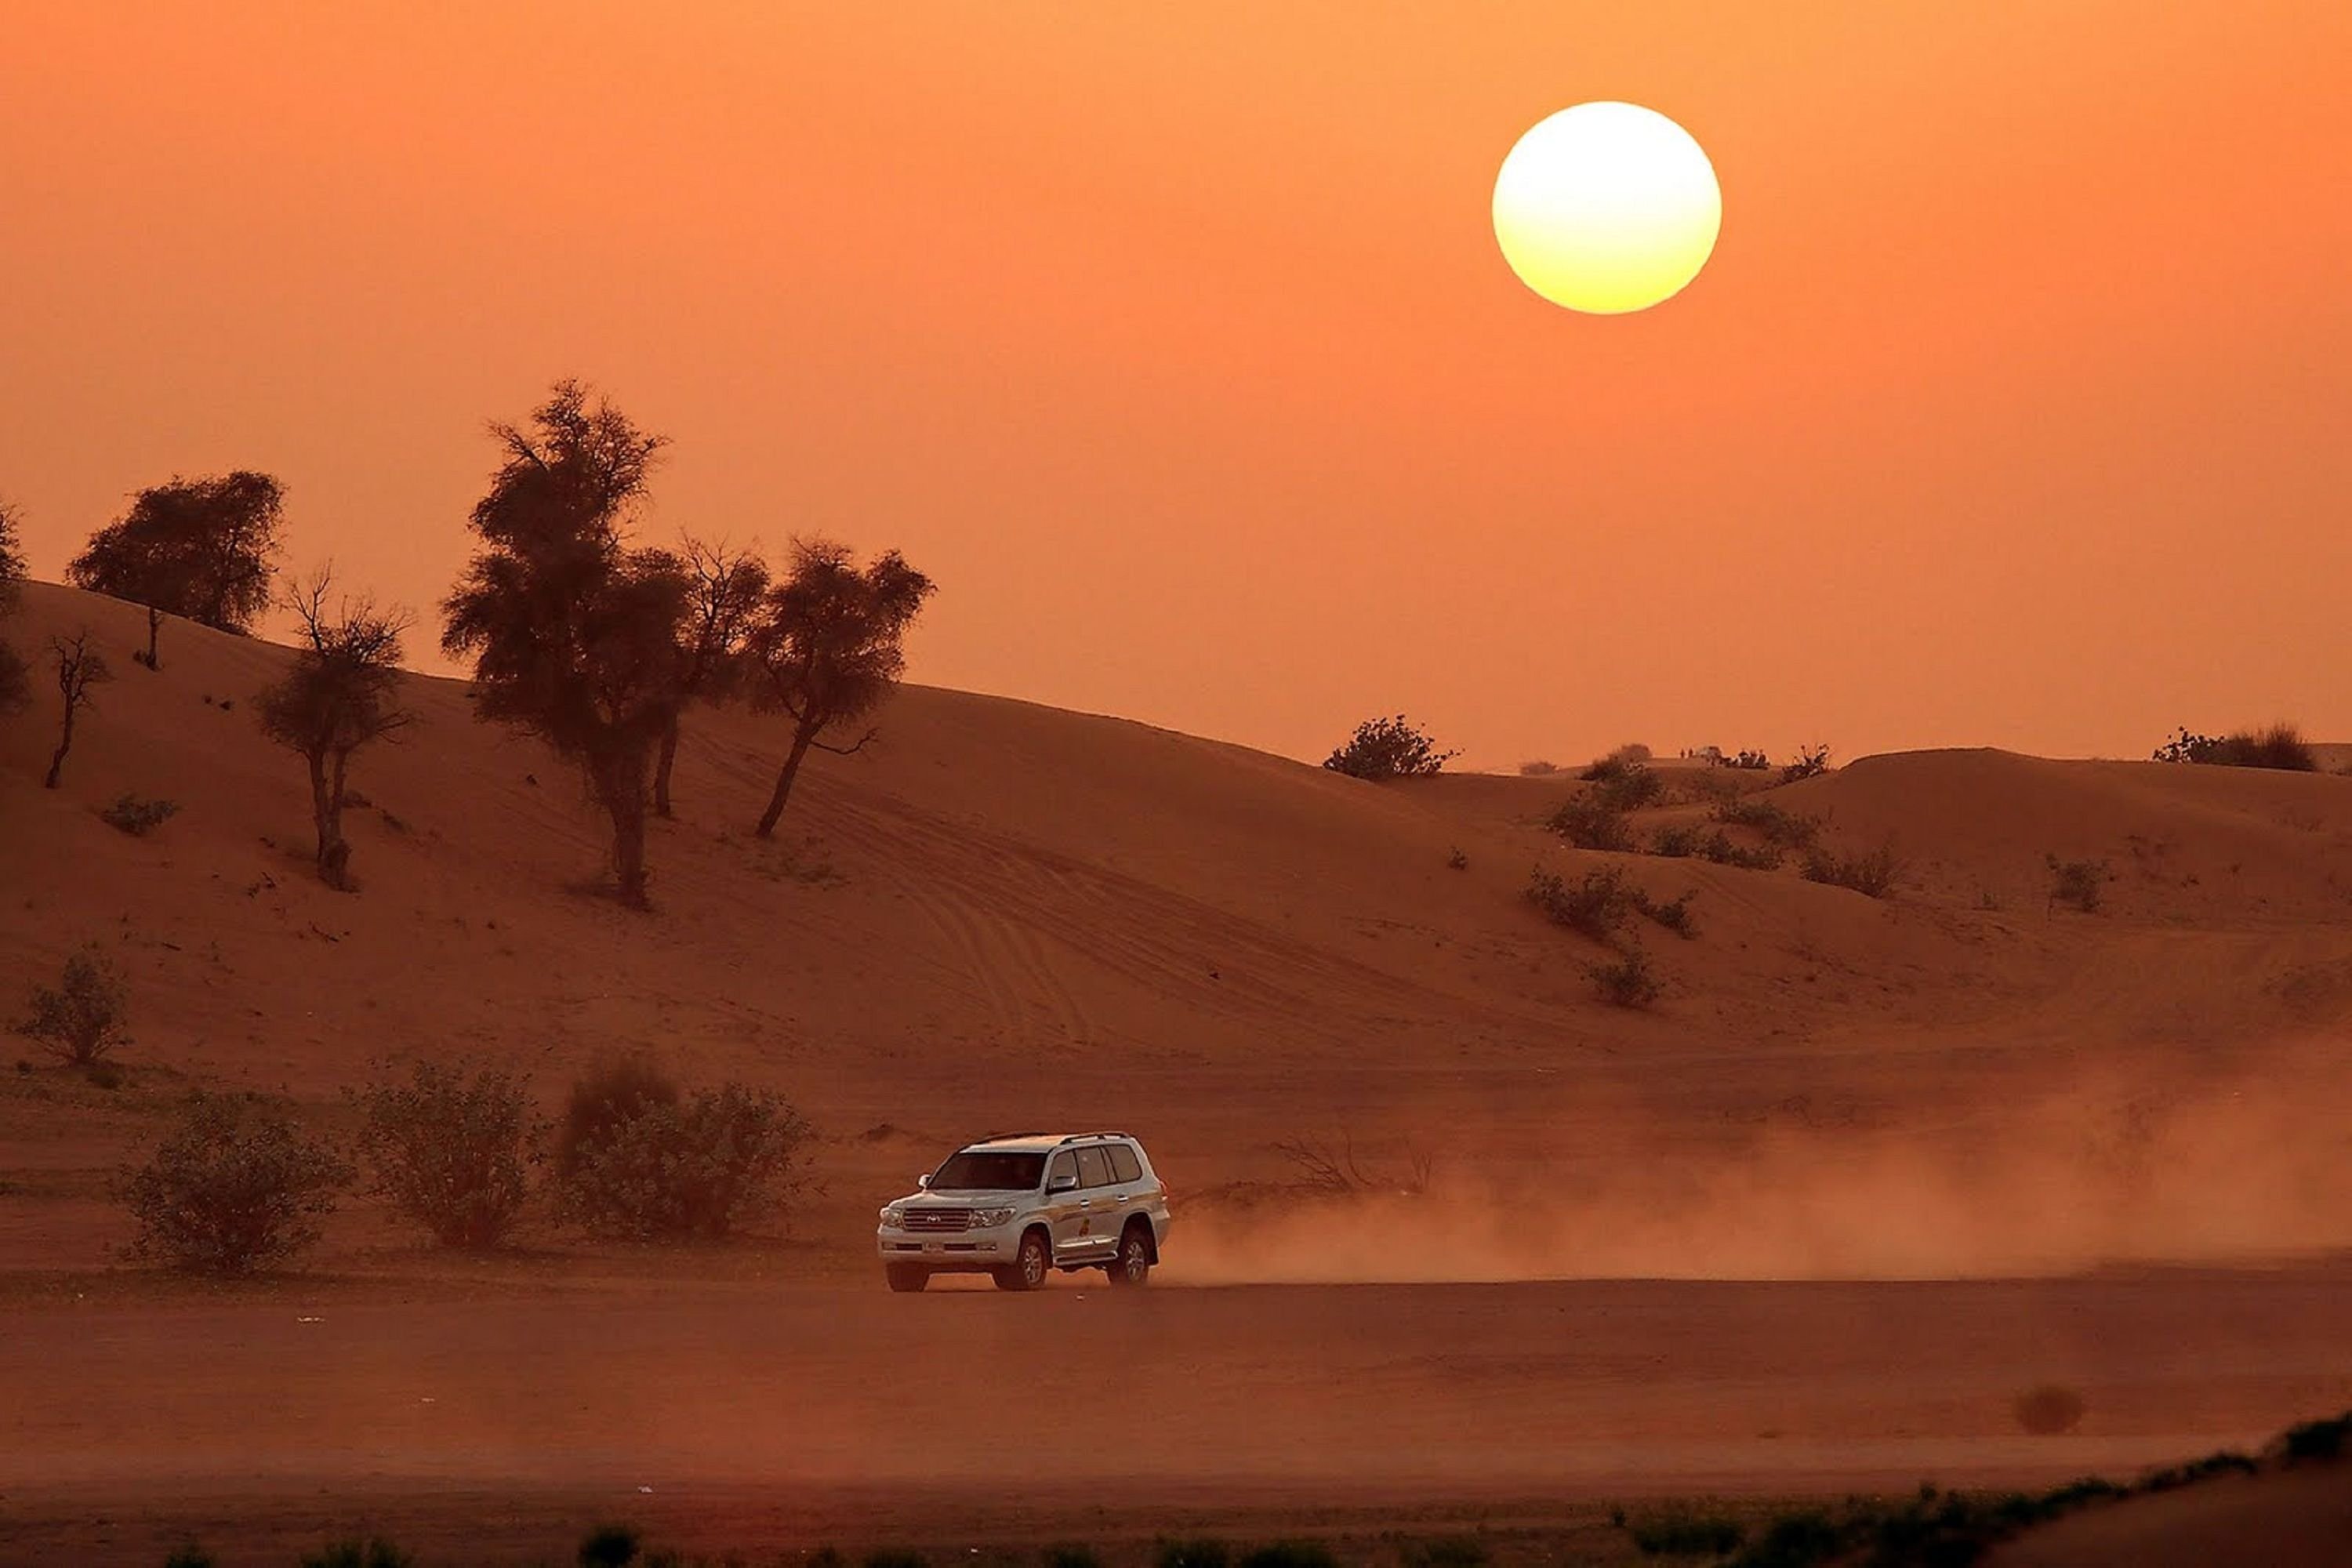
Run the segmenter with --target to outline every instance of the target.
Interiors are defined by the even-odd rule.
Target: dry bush
[[[1632,830],[1622,813],[1594,795],[1580,795],[1563,803],[1545,823],[1546,827],[1580,849],[1629,852],[1636,847]]]
[[[2085,913],[2096,913],[2102,906],[2104,883],[2113,879],[2107,861],[2086,859],[2062,861],[2053,853],[2044,857],[2052,877],[2050,905],[2065,904]]]
[[[102,949],[93,942],[66,958],[58,987],[34,984],[28,998],[28,1014],[17,1026],[18,1032],[37,1041],[66,1065],[93,1069],[110,1051],[128,1044],[128,986]]]
[[[1890,897],[1905,865],[1889,844],[1852,857],[1842,857],[1819,847],[1807,855],[1802,868],[1807,880],[1843,887],[1877,900]]]
[[[2021,1429],[2035,1436],[2058,1435],[2073,1431],[2087,1411],[2084,1399],[2074,1390],[2055,1384],[2042,1384],[2021,1394],[2011,1403],[2012,1415]]]
[[[1646,766],[1643,759],[1631,757],[1622,751],[1588,765],[1578,776],[1593,786],[1589,795],[1612,811],[1631,811],[1658,804],[1666,794],[1664,780]]]
[[[1768,843],[1779,848],[1802,850],[1812,847],[1823,825],[1820,818],[1789,811],[1776,802],[1752,797],[1725,801],[1713,812],[1716,822],[1745,827],[1759,834]]]
[[[2156,761],[2260,768],[2300,772],[2318,772],[2317,759],[2294,725],[2280,723],[2263,731],[2240,731],[2220,737],[2193,733],[2184,728],[2153,754]]]
[[[1787,783],[1817,776],[1828,771],[1832,750],[1826,744],[1799,748],[1797,760],[1781,769],[1781,783]]]
[[[1557,763],[1548,760],[1536,759],[1524,762],[1518,766],[1517,773],[1523,776],[1547,776],[1556,773],[1559,771]]]
[[[1401,713],[1391,718],[1366,721],[1324,762],[1324,768],[1356,778],[1373,781],[1436,774],[1459,751],[1440,750],[1433,739]]]
[[[675,1106],[681,1097],[677,1084],[651,1062],[639,1056],[611,1059],[573,1085],[562,1120],[556,1130],[553,1155],[554,1172],[558,1183],[567,1182],[579,1168],[588,1148],[607,1139],[623,1123],[650,1108]]]
[[[1687,889],[1672,900],[1659,902],[1637,891],[1636,896],[1638,906],[1643,915],[1685,940],[1696,940],[1699,934],[1691,905],[1696,895],[1695,889]]]
[[[1662,993],[1662,985],[1652,968],[1645,950],[1635,943],[1613,962],[1587,965],[1587,971],[1600,999],[1616,1006],[1639,1009],[1653,1006]]]
[[[1780,850],[1769,845],[1753,848],[1736,843],[1719,827],[1709,830],[1694,824],[1675,824],[1660,829],[1653,838],[1650,853],[1667,858],[1696,858],[1742,869],[1769,870],[1779,868],[1784,858]]]
[[[101,819],[121,831],[133,837],[143,837],[177,814],[179,807],[175,802],[166,799],[151,799],[126,792],[100,812]]]
[[[289,1118],[256,1103],[220,1096],[198,1095],[145,1166],[128,1173],[122,1197],[141,1227],[131,1255],[188,1271],[226,1275],[251,1274],[305,1249],[319,1240],[318,1221],[333,1211],[336,1194],[352,1181],[352,1172],[325,1143],[304,1136]]]
[[[1613,867],[1587,873],[1580,882],[1571,884],[1558,873],[1534,868],[1525,896],[1552,921],[1601,942],[1612,942],[1639,905],[1639,893],[1628,884],[1622,872]]]
[[[371,1192],[387,1200],[402,1216],[424,1226],[445,1247],[488,1248],[502,1241],[519,1216],[528,1194],[527,1170],[540,1129],[530,1116],[526,1085],[502,1070],[486,1066],[474,1069],[419,1062],[405,1081],[379,1080],[353,1096],[363,1120],[360,1148],[374,1177]]]
[[[642,1240],[723,1237],[758,1211],[786,1211],[810,1184],[803,1152],[814,1136],[809,1124],[791,1104],[772,1092],[729,1083],[682,1102],[647,1103],[575,1148],[575,1163],[558,1191],[562,1216],[595,1233]]]
[[[1360,1159],[1351,1135],[1343,1128],[1338,1149],[1320,1140],[1304,1137],[1278,1142],[1274,1149],[1296,1173],[1290,1185],[1296,1190],[1328,1196],[1360,1196],[1380,1193],[1418,1197],[1429,1192],[1435,1160],[1407,1138],[1399,1155],[1402,1170],[1379,1168],[1368,1171]]]

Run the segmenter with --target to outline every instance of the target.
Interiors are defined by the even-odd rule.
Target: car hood
[[[1030,1189],[979,1190],[947,1192],[922,1189],[888,1201],[894,1205],[958,1207],[979,1206],[1000,1206],[1034,1197],[1036,1194]]]

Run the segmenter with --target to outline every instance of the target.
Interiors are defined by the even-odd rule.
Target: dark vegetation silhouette
[[[1826,745],[1799,747],[1797,760],[1781,768],[1780,782],[1789,783],[1817,776],[1830,770],[1831,749]]]
[[[2104,885],[2112,879],[2112,872],[2105,859],[2062,860],[2052,853],[2044,858],[2052,879],[2049,900],[2051,909],[2063,903],[2084,913],[2096,913],[2103,905]]]
[[[89,1070],[112,1052],[129,1044],[129,989],[119,970],[95,942],[67,956],[58,985],[34,984],[27,999],[26,1014],[16,1031],[36,1041],[64,1064]]]
[[[387,1072],[352,1096],[362,1120],[358,1148],[372,1175],[371,1194],[386,1201],[404,1218],[421,1226],[443,1247],[479,1250],[499,1246],[520,1217],[529,1194],[528,1170],[542,1129],[530,1111],[526,1083],[495,1066],[416,1062],[404,1079]]]
[[[287,1114],[249,1099],[204,1094],[194,1096],[147,1164],[127,1174],[122,1196],[140,1226],[131,1253],[184,1271],[220,1275],[251,1274],[298,1254],[320,1239],[319,1221],[334,1210],[336,1194],[350,1184],[353,1172],[326,1142],[305,1135]]]
[[[175,801],[145,797],[131,792],[124,792],[98,814],[108,825],[131,837],[143,837],[177,814],[179,807]]]
[[[49,658],[61,704],[59,737],[44,779],[44,787],[54,790],[60,787],[63,767],[71,748],[79,715],[95,706],[91,689],[111,679],[111,671],[101,654],[91,645],[92,633],[86,627],[52,637],[48,646]]]
[[[787,751],[754,834],[771,837],[809,750],[852,753],[875,738],[871,729],[846,745],[824,738],[867,717],[894,689],[904,672],[903,638],[935,585],[894,549],[860,569],[848,548],[826,540],[796,542],[790,569],[771,589],[745,636],[754,708],[784,715],[793,726]]]
[[[398,700],[398,663],[410,619],[404,612],[380,610],[365,596],[330,603],[331,571],[291,584],[283,601],[300,625],[303,641],[287,675],[257,696],[256,713],[264,734],[305,759],[311,795],[317,874],[331,888],[350,889],[350,846],[341,830],[351,759],[376,741],[394,739],[415,720]]]
[[[2184,728],[2153,753],[2154,761],[2259,768],[2299,772],[2318,772],[2317,758],[2294,725],[2280,722],[2262,731],[2240,731],[2220,737],[2193,733]]]
[[[445,605],[444,648],[474,660],[478,717],[536,734],[580,769],[589,793],[610,819],[618,896],[629,907],[648,908],[646,837],[655,754],[679,700],[678,634],[691,593],[688,576],[673,554],[628,547],[625,530],[663,442],[577,381],[563,381],[523,426],[493,425],[504,458],[470,521],[482,544]]]
[[[749,671],[746,651],[750,633],[772,587],[770,569],[754,552],[687,537],[681,560],[690,584],[690,595],[680,631],[677,700],[670,709],[661,735],[654,779],[654,810],[665,819],[674,816],[671,784],[685,705],[697,700],[720,701],[739,694]]]
[[[1801,869],[1807,880],[1846,888],[1874,899],[1890,899],[1906,865],[1890,843],[1846,856],[1818,846],[1807,853]]]
[[[0,500],[0,630],[18,608],[27,567],[21,549],[20,526],[15,509]],[[30,699],[30,678],[27,664],[11,643],[0,636],[0,715],[21,710]]]
[[[1325,760],[1324,768],[1355,778],[1376,782],[1402,777],[1428,776],[1439,773],[1446,762],[1460,754],[1458,750],[1442,750],[1425,731],[1401,714],[1365,721]]]
[[[786,1215],[810,1184],[805,1158],[814,1131],[794,1107],[774,1093],[731,1082],[687,1096],[659,1069],[638,1058],[609,1064],[575,1086],[556,1139],[557,1216],[593,1234],[635,1240],[719,1239],[759,1214]]]
[[[284,487],[273,477],[248,469],[220,476],[173,480],[139,492],[124,517],[94,533],[67,568],[68,580],[76,586],[144,605],[148,611],[149,645],[135,659],[152,670],[161,668],[158,637],[163,616],[175,615],[223,631],[244,636],[268,604],[283,509]]]

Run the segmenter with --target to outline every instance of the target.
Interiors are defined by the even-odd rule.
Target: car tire
[[[1139,1219],[1130,1221],[1122,1233],[1117,1253],[1108,1270],[1110,1283],[1114,1288],[1139,1288],[1147,1284],[1153,1261],[1150,1233],[1145,1222]]]
[[[886,1279],[891,1291],[900,1293],[920,1292],[925,1289],[929,1278],[929,1270],[919,1265],[897,1264],[885,1264]]]
[[[1044,1231],[1033,1229],[1024,1234],[1013,1264],[992,1271],[994,1282],[999,1289],[1014,1291],[1033,1290],[1043,1286],[1052,1268],[1050,1242]]]

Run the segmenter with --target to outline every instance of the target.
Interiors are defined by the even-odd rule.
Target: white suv
[[[895,1291],[919,1291],[935,1272],[987,1272],[1001,1289],[1025,1290],[1041,1287],[1051,1269],[1105,1268],[1115,1286],[1145,1285],[1171,1223],[1166,1190],[1139,1141],[1123,1132],[1001,1135],[962,1148],[919,1184],[919,1190],[882,1207],[877,1244],[888,1285]]]

